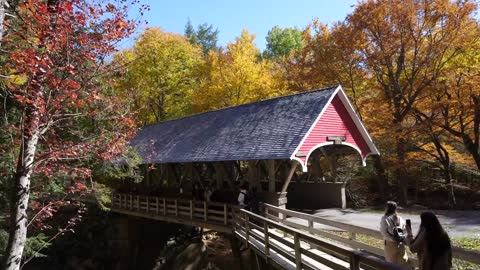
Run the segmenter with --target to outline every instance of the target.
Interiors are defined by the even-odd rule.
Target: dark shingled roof
[[[215,161],[265,159],[289,159],[302,139],[337,88],[337,86],[275,98],[229,108],[207,112],[169,121],[161,122],[147,126],[138,131],[130,143],[146,163],[210,162]]]

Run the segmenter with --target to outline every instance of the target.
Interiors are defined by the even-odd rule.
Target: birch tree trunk
[[[28,219],[27,214],[32,168],[39,136],[38,120],[33,119],[31,120],[30,130],[23,133],[29,133],[29,136],[25,135],[26,138],[22,146],[19,155],[17,169],[14,179],[14,193],[12,197],[10,219],[9,238],[2,269],[7,270],[20,270],[22,257],[26,240]]]
[[[4,28],[4,22],[6,10],[7,7],[8,9],[8,5],[7,0],[0,0],[0,45],[3,38]]]

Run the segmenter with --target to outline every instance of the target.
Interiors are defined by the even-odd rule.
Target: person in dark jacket
[[[248,202],[247,209],[252,212],[256,214],[260,213],[259,212],[259,204],[260,204],[257,191],[257,187],[253,186],[249,191],[247,195],[248,198]]]
[[[415,239],[413,236],[411,227],[407,227],[407,241],[412,252],[417,253],[419,264],[419,270],[449,270],[452,266],[452,251],[450,238],[441,225],[435,214],[431,212],[423,212],[421,215],[421,223],[419,231]]]

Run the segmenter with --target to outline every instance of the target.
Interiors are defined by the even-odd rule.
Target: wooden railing
[[[312,215],[276,207],[268,204],[264,204],[265,210],[265,216],[270,219],[280,222],[280,223],[294,228],[337,241],[350,247],[370,252],[382,256],[384,255],[384,250],[358,241],[357,236],[359,234],[368,236],[379,240],[383,240],[383,236],[379,232],[379,231],[331,220]],[[454,246],[452,249],[453,257],[457,259],[476,264],[480,264],[480,252],[466,249]],[[324,229],[315,228],[315,224],[320,224],[335,228],[335,231],[339,229],[348,233],[348,238],[343,237],[336,234],[330,233]],[[286,219],[290,217],[298,218],[301,222],[295,222]],[[410,258],[415,262],[416,258]]]
[[[237,206],[228,204],[200,201],[153,196],[126,194],[121,194],[115,193],[112,199],[112,210],[116,212],[121,212],[133,215],[162,220],[182,223],[216,229],[217,230],[231,232],[232,228],[232,211],[239,208]]]
[[[325,240],[316,236],[293,228],[267,218],[249,212],[242,209],[235,213],[234,222],[234,231],[237,236],[244,241],[246,245],[253,249],[268,261],[282,265],[286,259],[288,265],[294,265],[296,269],[320,269],[326,266],[332,269],[343,269],[358,270],[362,268],[375,269],[387,269],[396,270],[407,269],[400,266],[389,263],[371,254],[347,247],[343,247]]]

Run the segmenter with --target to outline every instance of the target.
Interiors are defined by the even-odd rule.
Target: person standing
[[[405,232],[405,222],[403,218],[398,215],[397,210],[397,204],[392,201],[388,201],[386,204],[385,214],[382,216],[380,224],[380,232],[384,239],[384,252],[386,261],[404,266],[408,266],[408,256],[405,247],[405,235],[402,233]]]
[[[204,192],[204,198],[207,202],[211,202],[211,198],[213,191],[212,192],[212,187],[209,183],[206,188]]]
[[[419,270],[449,270],[452,266],[452,250],[450,238],[441,225],[435,214],[431,212],[423,212],[420,217],[421,218],[421,222],[418,234],[414,239],[411,227],[407,225],[407,241],[410,249],[413,253],[417,253],[419,264]]]
[[[256,214],[259,214],[259,204],[260,204],[257,191],[257,187],[253,186],[249,191],[247,194],[248,198],[248,204],[247,209],[252,212]]]
[[[248,183],[246,182],[244,182],[240,188],[240,191],[237,200],[240,207],[244,209],[247,207],[248,203],[248,193],[247,195],[248,187]]]

